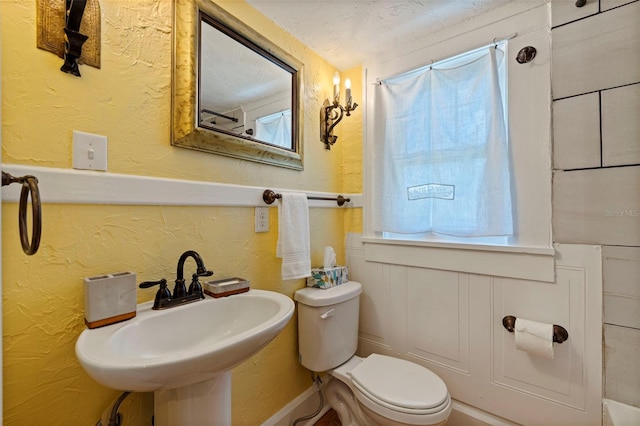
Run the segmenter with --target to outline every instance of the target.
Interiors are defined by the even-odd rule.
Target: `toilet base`
[[[333,376],[326,389],[325,394],[328,403],[337,413],[342,426],[368,426],[372,425],[389,426],[402,426],[406,423],[399,423],[377,414],[369,409],[365,406],[360,404],[356,397],[348,385]],[[446,424],[447,420],[434,424],[427,426],[441,426]]]
[[[355,396],[349,387],[344,383],[338,379],[332,378],[328,384],[325,393],[327,401],[331,407],[335,410],[338,415],[342,426],[365,426],[375,424],[373,420],[368,417],[362,410]]]
[[[405,423],[398,423],[381,416],[367,408],[366,406],[361,406],[361,409],[365,415],[369,417],[372,424],[383,426],[392,426],[405,425]],[[441,426],[446,424],[447,420],[434,424],[430,424],[429,426]],[[422,426],[426,426],[428,425],[424,425]]]

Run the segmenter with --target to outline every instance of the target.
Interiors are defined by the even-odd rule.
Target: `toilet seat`
[[[450,405],[450,398],[445,384],[438,376],[426,368],[414,363],[404,360],[376,354],[372,354],[356,366],[350,373],[352,383],[361,402],[377,412],[380,407],[411,416],[422,416],[439,413],[447,409]]]
[[[436,414],[444,410],[450,403],[448,395],[443,402],[443,403],[435,407],[427,409],[409,409],[405,407],[395,406],[377,398],[361,388],[354,382],[355,389],[354,392],[359,400],[371,409],[380,413],[376,408],[376,406],[383,407],[398,413],[419,416],[423,416],[431,414]]]

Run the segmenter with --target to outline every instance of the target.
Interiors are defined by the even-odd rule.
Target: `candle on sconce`
[[[346,103],[344,106],[340,104],[340,74],[336,71],[333,76],[334,94],[334,98],[331,103],[327,97],[323,103],[320,112],[320,133],[322,141],[328,150],[334,145],[338,137],[333,132],[336,125],[341,122],[344,116],[349,117],[358,106],[352,99],[352,88],[350,79],[345,79],[345,98]]]

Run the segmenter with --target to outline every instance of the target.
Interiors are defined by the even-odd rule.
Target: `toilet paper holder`
[[[560,344],[568,339],[569,335],[567,331],[564,327],[553,324],[553,342]],[[517,317],[509,315],[503,318],[502,323],[505,329],[510,332],[513,332],[515,328],[515,324]]]

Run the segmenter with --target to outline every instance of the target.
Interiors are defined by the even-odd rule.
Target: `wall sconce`
[[[335,143],[338,137],[333,134],[333,129],[342,119],[344,115],[349,116],[357,108],[358,104],[352,101],[351,90],[351,82],[347,78],[345,82],[345,90],[346,106],[339,105],[340,91],[340,78],[338,73],[336,72],[333,79],[334,87],[334,102],[330,104],[328,99],[325,99],[320,112],[320,129],[321,141],[326,144],[326,149],[330,150],[331,146]]]
[[[68,72],[74,75],[79,75],[78,64],[84,64],[97,68],[101,68],[100,48],[101,44],[101,12],[99,0],[85,0],[83,13],[74,12],[74,19],[71,19],[71,6],[81,8],[84,2],[67,0],[37,0],[37,47],[55,54],[61,58],[65,59],[64,72]],[[81,55],[77,58],[65,55],[65,38],[69,38],[69,53],[76,53]],[[72,30],[71,36],[65,35],[66,27]],[[77,40],[73,32],[79,32]],[[75,29],[79,25],[79,29]]]

